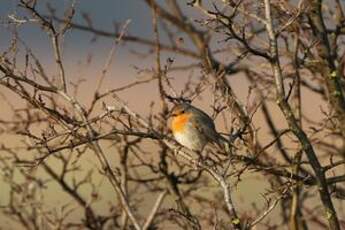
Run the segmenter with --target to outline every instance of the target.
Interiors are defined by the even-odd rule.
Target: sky
[[[121,22],[130,19],[134,22],[133,23],[130,28],[134,31],[145,33],[147,29],[145,26],[146,22],[150,22],[150,11],[144,2],[140,0],[78,0],[74,1],[70,0],[38,0],[37,8],[39,12],[47,13],[47,5],[49,5],[55,9],[57,14],[61,16],[65,10],[69,8],[73,2],[75,2],[76,10],[76,14],[73,20],[80,22],[82,19],[81,13],[89,13],[93,20],[95,27],[102,29],[108,29],[112,25],[113,21]],[[11,14],[25,15],[24,10],[18,6],[20,0],[1,0],[0,14],[2,19],[6,18],[6,15]]]
[[[70,8],[73,1],[75,5],[76,12],[73,18],[73,23],[86,24],[82,14],[87,14],[92,20],[94,28],[111,32],[115,31],[114,24],[119,24],[121,28],[125,22],[130,21],[126,29],[126,34],[131,35],[135,35],[149,39],[154,39],[152,24],[152,13],[150,9],[143,0],[78,0],[74,1],[70,0],[38,0],[37,9],[41,14],[49,14],[48,5],[55,9],[58,17],[63,18],[65,11]],[[100,75],[108,57],[111,48],[113,44],[113,39],[109,38],[99,37],[94,41],[94,36],[90,33],[71,29],[65,34],[63,40],[62,49],[63,63],[66,69],[68,79],[74,80],[83,78],[87,80],[85,87],[92,90]],[[114,59],[108,72],[104,90],[121,86],[142,78],[138,70],[155,68],[154,56],[138,56],[133,53],[147,54],[150,48],[132,43],[117,45]],[[43,66],[47,67],[49,73],[53,75],[57,73],[52,46],[48,35],[42,31],[37,23],[26,23],[16,27],[19,36],[40,60]],[[32,19],[32,16],[24,9],[18,6],[19,0],[0,0],[1,4],[0,11],[0,52],[4,52],[10,45],[12,36],[13,26],[8,26],[9,19],[8,15],[13,15],[19,19]],[[157,98],[157,90],[152,90],[152,85],[144,85],[128,91],[123,95],[129,103],[137,101],[137,92],[142,92],[145,96],[137,107],[141,113],[144,109],[148,107],[152,100]],[[194,73],[182,72],[178,72],[174,75],[177,77],[176,86],[178,92],[183,89],[183,85],[189,76],[200,76],[200,70]],[[186,65],[186,58],[172,54],[162,53],[162,63],[165,64],[165,59],[169,57],[174,59],[174,66]],[[92,96],[91,94],[83,95],[84,101],[89,101]],[[180,4],[184,11],[186,10],[190,13],[189,7],[185,4]],[[19,62],[24,63],[23,54],[18,56]],[[166,36],[161,32],[160,37],[162,41],[166,41]],[[165,1],[160,0],[159,3],[163,5]],[[188,14],[192,18],[194,14]],[[89,64],[90,56],[92,61]]]
[[[73,19],[73,23],[86,24],[82,14],[88,14],[95,28],[111,32],[115,31],[114,24],[119,24],[121,29],[125,22],[130,21],[126,29],[126,34],[135,34],[142,37],[153,38],[152,32],[151,11],[142,0],[76,0],[75,3],[76,12]],[[68,79],[76,79],[85,78],[89,81],[87,87],[92,87],[101,73],[113,44],[113,39],[98,37],[94,42],[94,35],[73,29],[64,34],[62,49],[63,63],[66,69]],[[116,53],[107,77],[111,83],[106,86],[109,88],[114,88],[138,79],[137,68],[145,68],[155,64],[148,58],[144,59],[132,54],[134,50],[137,52],[147,51],[147,48],[133,44],[128,45],[118,45],[116,48]],[[51,42],[48,35],[35,23],[26,23],[16,27],[19,36],[41,61],[44,66],[49,68],[50,74],[57,74]],[[19,0],[0,0],[0,52],[5,52],[11,44],[13,26],[8,26],[9,19],[8,15],[13,15],[19,19],[32,19],[32,16],[24,9],[18,6]],[[63,18],[65,10],[69,9],[73,1],[69,0],[38,0],[37,8],[40,13],[45,14],[49,12],[47,6],[49,5],[56,10],[56,16]],[[25,55],[18,55],[18,59],[23,63],[21,59]],[[132,94],[125,95],[131,100]],[[92,95],[86,95],[85,102],[90,98],[86,97]],[[92,61],[89,64],[90,56]]]
[[[37,8],[43,15],[48,13],[47,5],[49,5],[56,10],[56,15],[63,17],[65,11],[75,2],[76,13],[73,19],[75,23],[86,24],[82,16],[85,12],[92,18],[94,27],[98,29],[114,32],[114,23],[124,23],[128,20],[131,20],[126,29],[127,34],[153,39],[151,11],[142,0],[38,0]],[[66,68],[68,79],[77,79],[84,78],[88,80],[89,84],[87,87],[92,87],[100,75],[105,64],[113,43],[113,39],[98,37],[94,43],[92,34],[72,29],[65,34],[62,46],[63,63]],[[143,47],[129,42],[126,46],[120,45],[116,46],[116,53],[107,76],[108,81],[106,85],[109,89],[124,85],[136,80],[141,77],[137,69],[154,68],[155,64],[153,57],[145,58],[142,56],[133,55],[133,51],[138,52],[147,52],[147,47]],[[44,66],[48,67],[52,75],[57,73],[53,55],[51,43],[46,33],[42,31],[38,25],[34,23],[27,23],[16,27],[20,37],[32,50],[38,57]],[[18,6],[19,0],[0,0],[0,52],[4,52],[9,47],[12,34],[13,26],[9,27],[7,23],[9,20],[8,15],[15,15],[15,17],[22,19],[32,18],[24,8]],[[151,86],[141,86],[129,92],[125,95],[128,101],[137,99],[137,92],[141,92],[145,93],[146,103],[142,103],[137,107],[146,107],[153,98],[149,96],[153,93]],[[241,77],[231,77],[231,81],[234,86],[233,88],[243,102],[246,100],[247,89],[248,85],[243,81]],[[191,73],[185,72],[176,72],[176,78],[183,79],[187,79],[189,75],[196,76],[201,74],[196,71]],[[189,7],[181,3],[184,11],[188,11],[188,15],[192,20],[195,15]],[[173,55],[175,65],[184,64],[185,59],[181,57],[177,57]],[[176,82],[177,91],[183,88],[183,83]],[[85,101],[89,100],[91,95],[85,95]],[[163,5],[165,1],[160,0],[159,3]],[[92,63],[87,62],[92,56]],[[23,57],[23,55],[19,55],[19,59]]]
[[[73,19],[75,23],[86,24],[82,16],[85,12],[91,17],[95,28],[111,32],[114,31],[114,23],[120,23],[122,26],[127,20],[131,20],[126,29],[128,35],[136,35],[150,39],[154,38],[152,26],[151,11],[142,0],[38,0],[37,8],[43,15],[48,13],[47,5],[49,5],[56,10],[56,15],[63,17],[65,11],[75,2],[76,13]],[[92,34],[72,29],[65,34],[62,46],[63,63],[66,69],[68,79],[74,80],[83,78],[87,80],[84,90],[87,88],[92,90],[100,75],[105,64],[113,43],[113,39],[98,37],[94,43]],[[129,42],[126,46],[120,45],[117,46],[115,56],[110,69],[107,75],[107,79],[104,90],[121,86],[137,80],[142,77],[138,72],[138,69],[147,69],[154,68],[155,64],[153,57],[146,57],[134,55],[133,51],[141,53],[148,51],[147,47],[136,45]],[[16,27],[20,37],[32,50],[38,57],[44,66],[50,70],[52,75],[57,73],[50,40],[46,33],[42,31],[38,25],[34,23],[27,23]],[[8,15],[15,15],[15,17],[22,19],[32,18],[24,8],[18,6],[19,0],[0,0],[0,48],[0,52],[4,52],[9,46],[13,27],[9,27],[7,23],[9,20]],[[152,99],[156,99],[156,90],[152,90],[152,85],[144,85],[128,91],[124,96],[128,102],[137,100],[138,91],[146,95],[140,99],[144,102],[137,105],[139,112],[148,105]],[[234,87],[233,88],[241,100],[245,103],[248,90],[246,82],[240,77],[231,77],[230,81]],[[187,80],[189,76],[199,77],[200,71],[190,72],[175,72],[176,82],[176,91],[183,90],[183,80]],[[173,55],[171,57],[175,59],[174,65],[185,64],[185,58]],[[188,16],[193,17],[196,15],[188,6],[181,4],[184,11],[188,11]],[[82,100],[89,101],[92,94],[84,94]],[[165,1],[160,0],[159,3],[164,4]],[[19,59],[25,55],[19,55]],[[92,62],[88,62],[91,56]],[[211,102],[206,100],[206,104]]]
[[[76,13],[73,19],[74,22],[79,23],[85,23],[82,16],[85,12],[92,18],[94,27],[100,29],[110,31],[114,31],[114,23],[123,23],[128,20],[132,20],[128,27],[128,33],[137,33],[143,36],[147,36],[151,33],[150,29],[151,25],[150,16],[150,11],[142,1],[138,0],[97,0],[80,0],[76,2]],[[46,34],[42,33],[36,23],[21,25],[18,29],[19,33],[28,44],[28,45],[34,49],[39,48],[38,52],[45,52],[47,47],[42,48],[42,45],[48,46]],[[15,15],[19,18],[28,17],[32,18],[25,9],[18,7],[19,0],[1,0],[0,15],[0,21],[5,22],[9,20],[8,15]],[[69,32],[65,35],[65,45],[72,44],[68,48],[75,53],[79,51],[87,48],[92,37],[88,34],[76,31]],[[65,10],[69,9],[72,3],[72,0],[39,0],[37,6],[38,11],[44,14],[48,14],[47,6],[49,5],[56,10],[56,15],[63,17]],[[0,36],[1,37],[0,46],[3,49],[7,44],[10,34],[4,31],[6,27],[4,24],[1,28],[2,32]],[[97,45],[101,47],[102,43]]]

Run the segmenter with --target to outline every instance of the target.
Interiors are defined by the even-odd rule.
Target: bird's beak
[[[170,118],[174,116],[175,116],[175,115],[172,110],[170,112],[169,110],[168,117]]]

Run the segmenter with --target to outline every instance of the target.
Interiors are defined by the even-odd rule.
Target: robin
[[[177,105],[172,109],[171,114],[172,118],[171,125],[171,129],[174,136],[177,142],[186,147],[194,151],[201,152],[208,143],[214,143],[222,148],[229,149],[229,142],[216,131],[214,122],[206,113],[199,109],[187,103],[182,103]]]

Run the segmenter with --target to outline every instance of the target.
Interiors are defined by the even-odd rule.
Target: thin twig
[[[157,212],[162,204],[163,200],[167,193],[167,190],[164,190],[164,191],[160,193],[151,211],[144,224],[142,228],[142,230],[147,230],[150,226],[152,223]]]

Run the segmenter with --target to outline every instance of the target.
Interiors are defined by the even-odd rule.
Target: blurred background
[[[86,107],[90,105],[108,60],[111,49],[115,46],[115,53],[111,62],[99,91],[104,92],[152,77],[152,70],[156,68],[154,47],[128,40],[115,43],[118,37],[96,35],[87,31],[72,27],[63,36],[61,47],[69,90],[76,93],[76,98]],[[123,31],[126,36],[134,36],[153,41],[155,37],[152,22],[152,10],[141,0],[81,0],[77,1],[65,0],[39,0],[36,9],[43,15],[53,15],[60,19],[74,6],[76,12],[72,20],[75,24],[91,26],[98,31],[109,33]],[[8,52],[15,37],[22,42],[17,48],[15,57],[18,69],[25,67],[25,45],[40,61],[49,76],[56,76],[58,72],[50,39],[46,32],[32,20],[32,15],[20,6],[18,0],[2,0],[0,4],[0,53]],[[84,154],[78,161],[78,170],[68,175],[68,182],[74,184],[74,178],[84,177],[91,169],[93,186],[88,185],[81,189],[86,201],[102,213],[107,213],[114,207],[115,193],[102,174],[98,171],[99,167],[94,156],[90,154]],[[233,192],[233,199],[240,212],[249,216],[254,212],[265,208],[267,203],[263,196],[273,186],[261,175],[254,172],[244,173]],[[41,193],[45,210],[58,213],[56,217],[69,210],[68,220],[78,223],[84,215],[79,207],[68,194],[62,192],[61,188],[43,169],[39,168],[29,174],[39,178],[48,187]],[[147,83],[139,84],[118,93],[121,98],[136,112],[147,118],[160,111],[159,90],[155,81],[147,81]],[[161,57],[162,66],[167,64],[169,59],[173,60],[172,68],[177,68],[167,74],[175,91],[179,93],[184,91],[186,83],[191,81],[197,83],[203,76],[203,70],[199,68],[198,61],[191,57],[162,50]],[[241,72],[227,77],[239,101],[249,108],[255,109],[260,103],[251,92],[252,86]],[[323,111],[328,108],[322,97],[308,90],[303,90],[303,114],[316,122],[323,119]],[[13,111],[26,106],[26,101],[1,86],[0,117],[2,123],[15,118]],[[1,132],[0,144],[9,148],[17,149],[17,154],[22,158],[31,159],[37,156],[31,151],[26,151],[23,144],[27,138],[19,138],[16,133]],[[257,140],[265,145],[273,139],[261,111],[253,114],[253,124],[257,133]],[[214,99],[214,87],[209,87],[200,93],[192,103],[211,115],[214,111],[211,106]],[[269,101],[269,110],[278,130],[287,128],[286,122],[274,101]],[[143,203],[136,211],[142,214],[149,211],[156,196],[150,193],[143,193],[135,197]],[[192,7],[181,1],[180,5],[188,20],[194,23],[205,17]],[[0,207],[5,207],[13,194],[11,192],[11,184],[0,181]],[[224,132],[230,131],[227,125],[234,117],[226,111],[224,116],[218,116],[216,120],[217,130]],[[0,229],[17,229],[24,228],[0,212]],[[230,51],[216,54],[217,59],[224,63],[231,63],[238,55]],[[119,159],[111,143],[105,143],[104,147],[111,162],[115,165]],[[148,141],[145,145],[145,151],[150,153],[147,159],[158,159],[158,147]],[[194,49],[191,45],[191,41],[182,33],[176,33],[180,48]],[[210,43],[213,48],[226,46],[222,34],[216,34]],[[284,136],[283,141],[287,150],[297,148],[294,138]],[[278,162],[284,162],[275,147],[267,150],[267,154]],[[246,62],[260,73],[260,68],[267,69],[266,65],[260,64],[255,58]],[[60,161],[51,157],[46,160],[49,165],[58,170],[63,166]],[[218,187],[214,185],[209,188],[204,188],[202,194],[213,196]],[[20,173],[15,173],[16,181],[28,185],[27,179]],[[160,38],[162,43],[169,43],[169,35],[162,31]],[[270,219],[280,218],[281,209],[276,208]],[[326,137],[331,145],[340,146],[339,140]],[[102,105],[98,105],[92,114],[96,116],[102,112]],[[110,98],[103,100],[108,106],[112,106],[115,101]],[[43,128],[39,126],[31,129],[39,135]],[[168,208],[174,201],[169,198],[164,205]],[[12,23],[14,18],[26,22],[16,24]],[[316,187],[312,187],[308,193],[316,193]],[[159,24],[161,31],[169,24]],[[166,7],[167,1],[156,1]],[[185,69],[189,64],[197,66],[195,68]],[[136,188],[134,185],[130,190],[135,192]],[[76,91],[74,85],[79,85]],[[260,229],[267,229],[263,225]],[[307,201],[312,203],[314,199]],[[342,205],[338,202],[337,207]],[[22,170],[19,166],[18,171]]]

